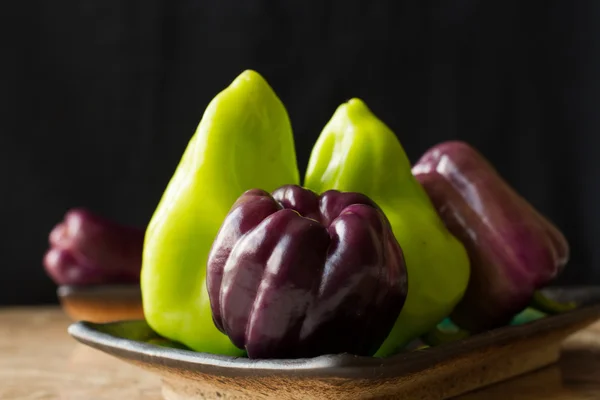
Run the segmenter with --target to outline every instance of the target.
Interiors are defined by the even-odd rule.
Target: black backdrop
[[[47,233],[68,208],[82,205],[122,222],[145,226],[209,100],[244,69],[253,67],[266,77],[288,107],[295,131],[300,167],[304,170],[312,144],[338,104],[352,96],[359,96],[397,133],[413,162],[429,146],[444,139],[463,138],[479,148],[514,186],[564,230],[572,245],[572,262],[561,281],[567,283],[600,283],[600,249],[595,242],[600,233],[600,169],[597,165],[600,92],[600,1],[381,0],[309,1],[275,0],[59,0],[4,1],[1,7],[0,168],[2,217],[0,303],[55,302],[54,286],[44,273],[40,262],[47,245]]]

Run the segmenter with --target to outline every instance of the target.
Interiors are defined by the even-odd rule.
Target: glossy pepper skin
[[[464,297],[450,316],[458,326],[474,333],[506,325],[520,312],[530,304],[535,291],[550,283],[563,269],[569,259],[569,245],[562,233],[546,218],[537,211],[504,180],[490,163],[474,148],[461,141],[450,141],[431,147],[413,167],[414,174],[425,188],[449,230],[460,239],[467,249],[471,262],[472,270],[470,283]]]
[[[142,261],[141,284],[144,313],[150,326],[160,335],[183,344],[195,351],[229,355],[243,355],[241,351],[214,326],[206,285],[206,266],[211,245],[231,206],[243,192],[256,187],[272,190],[285,184],[300,183],[291,126],[286,109],[268,84],[257,72],[249,70],[244,72],[210,102],[146,230]]]
[[[247,351],[249,358],[295,358],[347,352],[358,355],[373,355],[387,336],[404,304],[407,290],[407,276],[402,252],[382,211],[366,196],[356,193],[342,193],[331,190],[319,195],[296,185],[286,185],[274,191],[273,195],[258,189],[247,191],[237,200],[223,224],[211,250],[208,263],[207,281],[214,321],[219,330],[227,334],[236,346]]]
[[[53,228],[49,235],[49,242],[50,246],[43,259],[43,264],[46,272],[57,285],[68,285],[87,286],[92,285],[138,283],[141,269],[141,259],[144,236],[144,230],[133,226],[127,226],[103,217],[83,208],[73,208],[66,213],[63,220]]]
[[[447,230],[425,191],[412,174],[410,163],[400,143],[393,132],[371,112],[361,99],[352,99],[338,108],[323,130],[313,149],[307,169],[304,186],[318,193],[328,189],[363,193],[379,205],[386,215],[404,254],[410,282],[406,303],[394,327],[376,355],[383,357],[395,353],[411,341],[432,329],[449,314],[462,297],[467,287],[470,271],[469,259],[463,245]]]

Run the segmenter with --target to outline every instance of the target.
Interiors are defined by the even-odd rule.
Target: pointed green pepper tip
[[[366,104],[362,99],[358,98],[352,98],[341,106],[345,106],[348,110],[349,114],[359,115],[363,115],[371,112],[370,111],[370,110]]]
[[[332,120],[339,118],[347,119],[351,124],[356,125],[368,123],[375,124],[377,129],[358,129],[356,132],[380,135],[387,135],[391,134],[397,142],[395,136],[388,126],[373,113],[366,103],[366,102],[359,98],[351,98],[351,99],[340,105],[337,110]]]
[[[253,85],[258,87],[263,86],[270,88],[270,86],[264,77],[259,73],[251,69],[245,70],[234,79],[230,85],[233,88],[245,85]]]
[[[385,125],[372,111],[368,106],[365,101],[359,98],[352,98],[341,106],[346,108],[346,112],[349,118],[354,121],[359,121],[363,119],[372,119],[380,123]]]
[[[234,80],[234,82],[245,79],[245,80],[260,79],[264,79],[261,74],[254,70],[250,69],[246,69],[240,74]]]

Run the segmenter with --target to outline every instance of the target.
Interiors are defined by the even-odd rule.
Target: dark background
[[[81,205],[124,223],[145,226],[208,102],[244,69],[253,68],[265,76],[287,106],[295,132],[299,163],[303,173],[313,143],[337,106],[350,97],[360,97],[396,132],[413,162],[428,148],[439,141],[456,138],[466,140],[481,150],[529,201],[552,219],[564,231],[572,246],[572,261],[560,283],[600,283],[600,249],[595,242],[600,233],[600,169],[597,165],[600,121],[600,1],[501,1],[347,0],[343,1],[227,0],[60,0],[4,1],[1,6],[0,169],[2,218],[0,304],[55,302],[55,286],[42,270],[41,259],[47,247],[47,234],[69,208]]]

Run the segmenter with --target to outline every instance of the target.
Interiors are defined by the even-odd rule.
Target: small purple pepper
[[[63,285],[91,285],[117,283],[139,283],[144,236],[145,230],[122,225],[110,220],[96,215],[85,209],[70,209],[66,214],[63,221],[55,226],[49,236],[50,247],[44,256],[43,263],[46,271],[56,284]]]
[[[471,264],[470,281],[465,295],[451,315],[452,321],[462,328],[476,333],[508,324],[514,316],[528,306],[537,290],[547,285],[561,273],[569,259],[569,245],[562,233],[546,218],[536,210],[506,182],[480,153],[465,143],[458,141],[450,141],[435,146],[427,151],[413,168],[413,174],[424,187],[448,229],[461,241],[467,250]]]
[[[288,185],[275,190],[272,195],[262,190],[255,189],[245,192],[232,207],[213,244],[207,267],[207,285],[215,325],[252,358],[297,358],[339,353],[373,355],[386,338],[403,306],[407,291],[407,277],[403,254],[382,211],[367,197],[358,193],[343,193],[331,190],[319,196],[311,191],[295,185]]]

